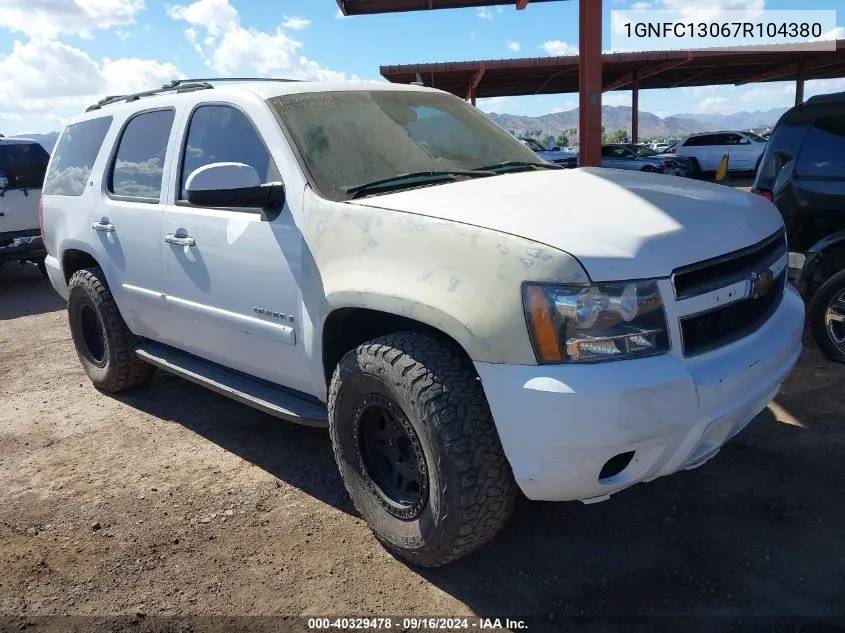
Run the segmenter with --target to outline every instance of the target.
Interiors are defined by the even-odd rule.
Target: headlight
[[[664,353],[670,348],[666,317],[656,280],[578,285],[524,284],[523,297],[529,329],[537,358],[540,363],[593,362],[643,357]]]

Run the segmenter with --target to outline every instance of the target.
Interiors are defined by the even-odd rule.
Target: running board
[[[164,371],[198,384],[270,415],[295,423],[307,426],[324,428],[328,426],[328,417],[325,405],[261,380],[253,378],[181,351],[155,343],[144,343],[136,349],[136,356]]]

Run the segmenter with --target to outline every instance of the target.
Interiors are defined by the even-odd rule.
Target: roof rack
[[[224,78],[190,78],[173,80],[160,88],[131,94],[108,96],[85,109],[87,113],[115,103],[136,101],[141,98],[172,92],[181,93],[215,88],[211,82],[296,82],[301,81],[294,79],[257,77],[259,78],[242,77]]]

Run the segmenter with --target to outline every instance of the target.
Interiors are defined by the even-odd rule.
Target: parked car
[[[831,360],[845,362],[845,92],[812,98],[786,112],[775,127],[753,186],[752,191],[774,201],[784,217],[789,241],[789,276],[809,305],[808,316],[814,338],[823,354]]]
[[[630,144],[607,144],[602,146],[602,154],[601,163],[602,167],[658,173],[688,177],[694,176],[693,165],[690,159],[670,154],[661,154],[644,145]]]
[[[540,157],[549,162],[560,165],[567,168],[573,168],[578,166],[578,155],[569,151],[560,149],[556,144],[551,143],[549,148],[545,148],[535,139],[528,137],[520,137],[519,140],[533,151]]]
[[[650,146],[652,150],[658,153],[658,154],[667,152],[679,142],[678,140],[672,140],[670,141],[653,142]]]
[[[45,275],[44,260],[46,256],[39,223],[39,208],[42,186],[49,158],[48,152],[36,141],[24,138],[0,137],[0,265],[7,261],[31,262],[37,264]]]
[[[50,161],[42,200],[51,284],[68,301],[68,324],[82,367],[98,390],[115,393],[144,385],[158,367],[291,422],[328,428],[342,480],[359,513],[389,550],[416,564],[433,567],[458,559],[493,538],[509,517],[519,491],[534,500],[598,502],[635,484],[704,464],[770,403],[800,355],[804,310],[798,293],[785,283],[786,252],[783,219],[769,200],[712,183],[690,182],[671,188],[663,176],[598,168],[566,170],[547,162],[462,99],[432,88],[392,84],[179,80],[158,90],[102,100],[67,123]],[[414,125],[421,118],[439,120],[437,125]]]
[[[680,141],[673,147],[668,150],[670,153],[688,157],[693,160],[697,172],[716,172],[724,155],[729,157],[728,172],[756,171],[763,153],[766,147],[766,139],[756,134],[749,132],[732,132],[728,131],[690,135]]]

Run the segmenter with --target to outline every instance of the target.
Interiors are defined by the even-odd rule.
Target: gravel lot
[[[738,616],[788,614],[815,618],[845,614],[845,506],[842,502],[845,477],[845,368],[825,362],[808,339],[800,364],[774,405],[707,466],[633,488],[599,505],[521,503],[504,533],[486,548],[448,568],[417,571],[393,559],[379,546],[349,503],[335,468],[326,432],[285,424],[174,377],[159,374],[150,386],[115,399],[96,392],[83,374],[69,339],[63,302],[33,266],[0,268],[0,575],[0,614],[127,614],[135,618],[162,615],[468,615],[536,618],[531,630],[562,630],[574,622],[639,614],[717,615],[703,629],[720,631]],[[770,619],[761,628],[772,631],[781,620]]]

